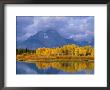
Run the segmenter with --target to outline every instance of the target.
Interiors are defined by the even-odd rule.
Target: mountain
[[[94,43],[94,40],[91,40],[91,43],[89,40],[89,42],[85,40],[81,41],[76,41],[73,39],[67,39],[61,36],[57,31],[53,30],[49,30],[45,31],[40,31],[34,35],[28,38],[28,39],[21,43],[17,43],[17,48],[22,48],[35,49],[41,47],[51,47],[49,48],[61,46],[68,44],[76,44],[81,46],[88,45],[92,45],[93,47]]]

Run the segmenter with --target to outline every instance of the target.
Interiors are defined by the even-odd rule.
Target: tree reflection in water
[[[36,66],[40,69],[53,68],[64,71],[65,72],[76,72],[80,71],[85,70],[88,72],[86,73],[90,73],[91,70],[94,70],[94,61],[69,61],[68,59],[68,62],[51,62],[47,61],[43,62],[38,62],[37,61]]]

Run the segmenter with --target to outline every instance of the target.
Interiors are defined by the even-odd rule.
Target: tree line
[[[26,48],[27,49],[16,49],[16,54],[24,54],[27,53],[25,54],[29,53],[28,54],[37,52],[35,50],[31,50]]]
[[[36,51],[36,55],[41,56],[51,56],[64,55],[80,56],[94,56],[94,48],[90,46],[83,46],[81,47],[74,44],[67,44],[69,45],[65,45],[61,47],[51,48],[37,48]]]

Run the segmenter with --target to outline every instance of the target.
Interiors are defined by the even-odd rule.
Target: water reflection
[[[71,72],[69,73],[73,72],[77,72],[79,71],[86,70],[88,74],[89,73],[90,73],[91,70],[94,70],[94,61],[69,61],[68,59],[68,62],[47,62],[49,61],[41,62],[36,62],[36,66],[40,69],[54,68],[58,70],[60,70],[66,72]]]

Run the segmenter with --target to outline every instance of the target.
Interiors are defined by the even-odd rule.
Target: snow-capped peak
[[[44,33],[44,38],[47,39],[48,37],[47,33]]]

